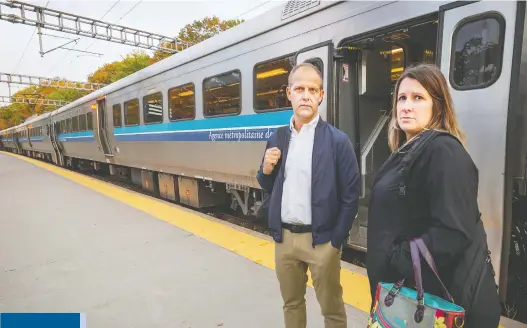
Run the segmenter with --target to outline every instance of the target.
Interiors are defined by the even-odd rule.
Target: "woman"
[[[409,288],[414,288],[409,283],[414,277],[409,242],[412,238],[421,237],[434,259],[441,279],[457,304],[466,308],[465,328],[498,328],[500,316],[500,305],[477,202],[478,182],[478,171],[464,147],[464,136],[457,123],[450,94],[444,77],[438,68],[432,65],[420,64],[405,71],[396,84],[388,139],[392,154],[377,174],[372,187],[369,213],[367,267],[372,297],[374,301],[378,282],[396,282],[405,277]],[[422,147],[404,178],[405,188],[401,191],[401,161],[412,146],[428,130],[438,130],[446,132],[435,137]],[[439,281],[423,260],[421,266],[424,292],[441,297],[445,295]]]

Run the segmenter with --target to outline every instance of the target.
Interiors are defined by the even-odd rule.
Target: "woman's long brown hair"
[[[456,119],[452,98],[445,78],[441,71],[435,65],[427,64],[417,64],[419,65],[407,68],[402,74],[396,84],[393,97],[392,115],[388,132],[388,140],[389,146],[392,152],[400,148],[406,141],[406,135],[397,124],[397,104],[398,92],[400,84],[405,78],[410,78],[416,80],[425,88],[432,98],[433,102],[432,115],[431,121],[425,129],[433,129],[447,132],[458,138],[465,146],[465,135],[461,130]]]

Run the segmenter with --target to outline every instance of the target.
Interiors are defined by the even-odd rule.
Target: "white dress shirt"
[[[291,137],[285,166],[281,212],[282,222],[291,224],[304,225],[310,225],[312,221],[311,200],[312,164],[312,156],[315,132],[316,126],[319,120],[319,114],[312,121],[303,125],[299,132],[295,130],[292,116],[290,123]]]

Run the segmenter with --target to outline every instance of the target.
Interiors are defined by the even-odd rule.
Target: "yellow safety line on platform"
[[[120,201],[171,224],[194,234],[224,248],[228,249],[257,263],[274,270],[274,243],[248,234],[221,223],[210,220],[178,208],[171,204],[166,203],[132,191],[125,190],[102,181],[46,163],[26,157],[6,152],[0,152],[23,160],[62,176],[105,195]],[[371,300],[369,289],[369,282],[366,276],[343,268],[341,272],[341,282],[343,289],[343,298],[346,303],[365,312],[369,311]],[[313,287],[311,277],[309,276],[308,286]],[[497,328],[505,328],[501,325]]]

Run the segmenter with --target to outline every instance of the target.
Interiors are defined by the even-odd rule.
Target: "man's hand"
[[[280,151],[277,147],[273,147],[266,150],[264,158],[263,169],[263,173],[267,175],[271,174],[273,171],[275,166],[279,160],[281,156],[281,152]]]

